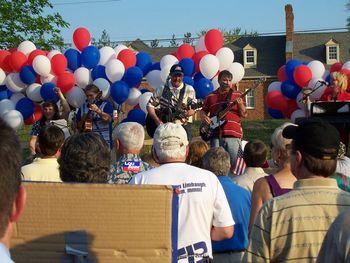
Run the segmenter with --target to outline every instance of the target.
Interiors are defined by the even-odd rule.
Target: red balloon
[[[311,79],[312,79],[312,72],[310,68],[308,66],[304,65],[300,65],[296,67],[293,73],[293,77],[295,82],[301,87],[306,87]]]
[[[330,73],[337,71],[340,71],[343,65],[341,62],[337,62],[333,64],[332,64],[330,68]]]
[[[120,51],[117,57],[117,59],[121,61],[124,64],[125,70],[136,65],[136,56],[132,50],[128,49],[122,49],[124,50]]]
[[[266,98],[267,105],[272,109],[283,111],[287,110],[288,109],[288,105],[287,100],[280,91],[272,91],[267,93]]]
[[[42,110],[40,105],[39,104],[35,104],[34,107],[34,112],[30,117],[25,120],[24,121],[25,125],[30,125],[34,124],[34,123],[42,118]]]
[[[27,58],[25,54],[19,51],[14,51],[10,56],[10,61],[9,61],[12,68],[17,72],[19,72],[24,65],[25,67],[27,60]]]
[[[200,61],[202,58],[204,56],[210,53],[207,51],[200,51],[196,53],[195,53],[192,58],[195,63],[196,69],[195,71],[198,72],[200,71],[199,66]]]
[[[59,87],[63,94],[67,92],[74,86],[75,80],[74,76],[72,73],[68,72],[63,72],[63,73],[57,76],[57,87]]]
[[[86,28],[82,27],[80,27],[76,29],[73,34],[73,41],[77,49],[81,51],[86,47],[88,46],[91,40],[91,37],[89,32]]]
[[[282,82],[286,80],[287,80],[287,76],[285,70],[285,65],[281,66],[278,70],[277,74],[278,78],[279,81]]]
[[[56,54],[51,58],[51,62],[52,70],[55,75],[59,75],[63,73],[66,69],[68,65],[68,63],[66,57],[62,54]]]
[[[288,107],[283,111],[282,112],[285,118],[290,118],[292,113],[299,108],[298,107],[298,106],[295,100],[286,100]]]
[[[176,56],[178,59],[179,60],[186,58],[192,58],[195,52],[193,47],[189,44],[185,43],[178,47],[177,51],[176,52]]]
[[[28,64],[32,65],[32,63],[35,57],[39,55],[43,55],[45,56],[47,55],[45,51],[39,49],[35,49],[37,50],[34,50],[29,54],[27,62],[28,62]]]
[[[218,50],[223,47],[224,39],[222,34],[219,30],[215,29],[211,29],[205,34],[204,39],[205,45],[207,49],[211,54],[215,55]]]
[[[0,69],[1,67],[4,71],[8,72],[12,71],[12,68],[9,63],[9,58],[11,54],[9,51],[5,50],[0,50]]]

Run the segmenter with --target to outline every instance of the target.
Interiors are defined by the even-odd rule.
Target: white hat
[[[159,125],[155,132],[153,139],[153,143],[157,145],[158,146],[157,148],[161,150],[172,150],[183,147],[187,146],[188,144],[187,134],[185,130],[180,124],[176,124],[169,122],[164,124]]]

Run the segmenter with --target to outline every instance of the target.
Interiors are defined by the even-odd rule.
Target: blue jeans
[[[220,143],[219,138],[215,137],[216,138],[211,139],[210,143],[211,147],[222,147],[228,152],[230,156],[231,169],[231,171],[237,159],[237,155],[240,145],[241,147],[241,140],[240,138],[232,137],[222,137]]]

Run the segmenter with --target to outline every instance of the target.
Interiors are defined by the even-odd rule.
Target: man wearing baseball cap
[[[212,258],[212,252],[211,239],[218,241],[232,237],[234,223],[229,205],[222,187],[215,174],[209,171],[192,166],[185,163],[188,150],[188,142],[186,133],[181,125],[168,122],[169,123],[159,125],[154,134],[153,153],[156,160],[162,166],[135,175],[129,184],[172,185],[176,187],[176,192],[179,198],[178,241],[178,262],[209,262],[209,258]]]
[[[146,121],[146,125],[147,131],[152,138],[156,127],[163,123],[170,122],[178,123],[182,125],[186,131],[189,142],[192,138],[192,116],[195,114],[195,110],[190,107],[196,100],[195,91],[193,87],[183,82],[184,72],[182,66],[179,64],[175,64],[170,69],[170,73],[164,86],[158,88],[150,99],[147,105],[148,117]],[[158,114],[156,113],[156,109],[159,109]]]
[[[269,201],[261,208],[252,230],[250,244],[245,256],[245,262],[312,262],[316,260],[319,251],[326,232],[336,216],[343,211],[350,208],[350,194],[339,189],[335,180],[328,177],[335,173],[338,149],[340,141],[339,134],[335,127],[318,119],[309,119],[297,126],[291,125],[284,128],[283,133],[284,138],[292,139],[291,156],[291,170],[297,179],[291,192]]]

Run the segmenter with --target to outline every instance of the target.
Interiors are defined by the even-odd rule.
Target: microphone
[[[321,80],[316,81],[324,85],[329,86],[329,83],[327,81]]]

